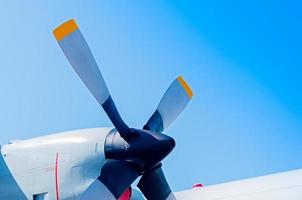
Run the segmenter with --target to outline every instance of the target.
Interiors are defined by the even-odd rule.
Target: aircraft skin
[[[96,128],[94,129],[87,129],[56,134],[18,142],[16,143],[5,145],[1,147],[0,171],[0,199],[20,200],[27,199],[33,199],[33,195],[47,193],[45,199],[54,200],[69,200],[78,199],[89,186],[94,181],[98,178],[101,168],[105,162],[104,149],[104,142],[106,136],[112,128]]]
[[[189,190],[181,192],[175,193],[176,199],[187,200],[302,200],[302,169],[296,170],[259,177],[236,181],[227,183],[204,187],[199,188],[199,187]]]
[[[108,190],[98,179],[101,169],[105,162],[104,147],[105,138],[112,128],[94,128],[65,132],[17,142],[5,145],[1,147],[0,167],[0,199],[15,200],[21,200],[25,199],[34,200],[38,199],[49,200],[85,200],[102,199],[106,200],[115,199]],[[193,200],[201,199],[206,200],[265,200],[269,199],[280,200],[302,200],[302,170],[295,170],[293,171],[266,176],[210,186],[192,189],[174,193],[175,196],[170,196],[166,199]],[[136,200],[143,200],[142,195],[134,188],[131,199]],[[33,196],[38,194],[45,194],[40,198]]]

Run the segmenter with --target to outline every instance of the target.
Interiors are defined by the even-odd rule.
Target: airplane
[[[192,90],[180,75],[171,84],[161,99],[155,112],[141,129],[131,128],[122,119],[116,107],[96,62],[85,39],[75,21],[71,19],[54,29],[53,33],[64,54],[75,71],[101,106],[115,127],[94,128],[62,132],[26,140],[15,140],[7,144],[0,146],[0,200],[92,200],[96,199],[109,200],[238,200],[302,200],[302,169],[255,178],[248,179],[210,186],[204,186],[197,184],[191,189],[179,192],[172,192],[162,169],[162,160],[175,148],[175,139],[163,133],[186,107],[193,95]],[[139,179],[137,187],[132,187],[133,183]]]

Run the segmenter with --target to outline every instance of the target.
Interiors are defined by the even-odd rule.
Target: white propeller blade
[[[169,126],[178,116],[184,109],[190,100],[192,98],[193,94],[191,90],[187,84],[181,76],[180,76],[172,82],[172,83],[165,93],[160,102],[155,112],[148,121],[144,127],[146,129],[152,130],[156,132],[161,132],[168,128]]]
[[[65,55],[73,68],[99,103],[103,108],[109,117],[110,119],[122,136],[125,136],[128,131],[128,127],[121,118],[111,97],[105,82],[95,60],[87,43],[74,20],[71,19],[58,27],[53,31],[53,33]]]
[[[100,72],[96,62],[87,43],[74,20],[69,20],[56,28],[53,32],[57,40],[65,55],[76,72],[97,100],[101,105],[107,100],[110,95],[105,82]]]

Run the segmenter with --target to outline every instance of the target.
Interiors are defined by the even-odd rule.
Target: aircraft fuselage
[[[105,162],[104,149],[104,143],[107,135],[111,128],[96,128],[94,129],[88,129],[72,131],[22,141],[11,144],[5,145],[1,147],[0,165],[0,199],[21,200],[30,199],[34,199],[34,197],[45,196],[44,199],[59,199],[63,200],[76,199],[98,178],[101,168]]]

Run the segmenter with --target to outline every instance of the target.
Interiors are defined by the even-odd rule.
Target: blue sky
[[[302,73],[301,4],[297,1],[222,1],[63,1],[8,1],[0,3],[0,21],[1,25],[0,40],[0,85],[1,89],[0,108],[0,143],[5,143],[11,139],[25,139],[65,130],[112,125],[105,114],[73,71],[51,34],[52,29],[67,19],[75,18],[90,45],[121,114],[131,127],[141,127],[153,112],[167,87],[179,74],[183,75],[194,92],[194,97],[188,107],[166,133],[174,137],[177,142],[176,150],[164,161],[164,169],[171,185],[174,190],[186,189],[198,181],[207,185],[294,169],[302,168],[302,100]]]

